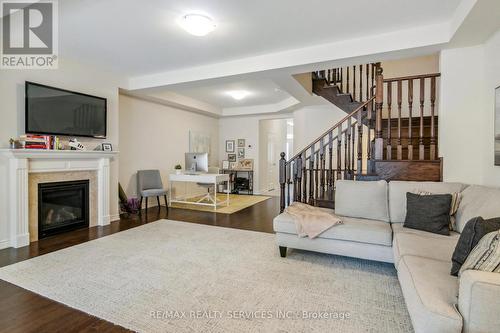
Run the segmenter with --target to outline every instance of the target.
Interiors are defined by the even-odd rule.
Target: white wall
[[[500,186],[500,167],[494,165],[494,88],[500,85],[500,66],[498,62],[500,58],[500,32],[498,32],[485,44],[472,47],[446,50],[441,52],[440,65],[442,75],[441,84],[441,95],[439,129],[439,147],[440,155],[444,157],[444,181],[458,181],[470,183]]]
[[[189,151],[189,130],[210,134],[211,140],[211,146],[210,165],[218,165],[219,154],[218,147],[219,142],[218,127],[218,120],[211,117],[123,95],[119,96],[120,107],[120,119],[119,124],[122,150],[119,157],[120,167],[119,179],[121,184],[128,196],[136,196],[136,171],[143,169],[159,169],[161,174],[164,186],[168,186],[168,175],[174,172],[174,166],[179,163],[184,167],[184,154]],[[151,207],[155,205],[156,200],[150,200]],[[176,188],[177,194],[184,189]]]
[[[90,150],[104,141],[112,143],[115,150],[119,150],[118,115],[118,88],[126,80],[121,76],[99,69],[60,59],[58,70],[0,70],[0,147],[4,148],[8,147],[8,141],[11,137],[15,138],[24,133],[24,84],[25,80],[104,97],[108,99],[108,136],[106,140],[85,139],[81,140]],[[8,239],[8,227],[5,204],[6,188],[5,170],[0,170],[0,174],[5,178],[0,178],[0,247],[3,240]],[[111,192],[110,212],[112,220],[118,219],[118,162],[114,160],[111,164],[110,182]]]
[[[333,105],[323,105],[321,106],[309,106],[297,110],[293,112],[294,124],[294,149],[295,153],[301,150],[347,115],[344,111]]]

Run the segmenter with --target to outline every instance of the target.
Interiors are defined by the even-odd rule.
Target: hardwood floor
[[[168,216],[165,207],[160,208],[154,207],[138,216],[123,217],[107,226],[78,230],[46,238],[22,248],[16,249],[11,248],[0,250],[0,267],[72,246],[161,219],[167,219],[203,224],[264,232],[273,233],[272,220],[279,212],[279,198],[273,196],[272,198],[232,214],[225,214],[170,208]],[[128,332],[128,330],[46,298],[4,281],[0,280],[0,332]]]

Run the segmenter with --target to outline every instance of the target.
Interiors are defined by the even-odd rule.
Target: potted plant
[[[176,172],[176,174],[181,174],[182,170],[182,166],[180,164],[176,164],[174,168]]]

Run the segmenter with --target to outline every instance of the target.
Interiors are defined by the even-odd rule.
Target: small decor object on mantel
[[[15,141],[12,137],[11,139],[10,137],[9,144],[10,149],[14,149],[16,148],[15,145]]]
[[[105,151],[113,151],[112,146],[112,144],[110,143],[102,143],[102,150]]]
[[[245,139],[238,139],[238,147],[240,148],[244,148],[245,146]]]
[[[236,154],[228,154],[228,161],[231,162],[236,162]]]
[[[237,162],[230,162],[230,170],[236,170],[237,168]]]
[[[182,166],[179,164],[177,164],[174,168],[176,172],[176,174],[181,174],[182,172]]]
[[[85,147],[75,138],[69,140],[69,145],[71,148],[71,150],[85,150]]]
[[[235,141],[233,140],[226,140],[226,152],[231,153],[233,153],[235,150]]]

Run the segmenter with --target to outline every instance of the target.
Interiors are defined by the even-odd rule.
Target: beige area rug
[[[290,251],[287,259],[280,258],[272,234],[164,220],[155,222],[5,267],[0,270],[0,278],[44,296],[108,321],[139,332],[399,332],[411,332],[412,328],[393,265],[301,251]]]
[[[179,203],[172,203],[170,207],[177,208],[188,209],[193,210],[214,212],[226,214],[230,214],[234,213],[243,209],[254,205],[260,202],[270,199],[270,196],[252,195],[247,195],[229,194],[230,202],[229,206],[222,205],[217,207],[217,210],[210,206],[197,205],[193,204]],[[218,193],[217,196],[217,202],[221,203],[226,200],[226,194]],[[187,199],[189,201],[196,202],[204,196],[200,196]],[[211,203],[207,201],[206,203]]]

